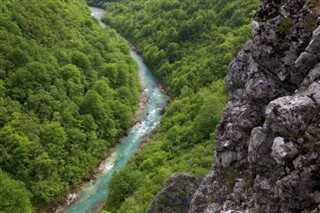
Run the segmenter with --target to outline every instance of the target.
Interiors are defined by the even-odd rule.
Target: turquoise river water
[[[102,173],[98,176],[97,180],[81,190],[78,195],[78,200],[69,206],[65,211],[65,213],[92,213],[102,204],[109,192],[108,183],[110,181],[112,174],[125,166],[130,157],[132,157],[136,151],[143,137],[150,133],[160,121],[161,117],[161,112],[165,106],[166,102],[166,96],[162,91],[155,77],[149,68],[144,64],[142,59],[135,51],[131,50],[131,54],[138,64],[141,83],[144,89],[143,95],[146,101],[145,107],[141,113],[141,122],[136,123],[129,131],[127,136],[121,139],[120,143],[114,148],[110,156],[106,161],[107,162]],[[103,9],[93,7],[89,7],[92,15],[99,20],[102,27],[106,27],[100,20],[105,13]]]

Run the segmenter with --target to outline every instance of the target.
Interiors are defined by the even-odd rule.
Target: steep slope
[[[132,122],[139,97],[139,82],[136,64],[130,56],[128,47],[122,40],[117,37],[114,31],[103,31],[96,20],[91,17],[84,1],[73,0],[63,1],[38,1],[34,0],[10,1],[0,0],[0,161],[0,172],[1,176],[0,189],[1,200],[0,205],[0,211],[9,212],[31,212],[30,197],[34,208],[49,202],[59,202],[71,187],[80,183],[85,177],[89,177],[98,163],[105,155],[107,148],[114,144],[119,136],[123,135]],[[2,197],[5,192],[21,187],[14,196]],[[16,204],[21,199],[25,203],[24,208]]]
[[[253,16],[257,1],[253,0],[247,1],[227,1],[223,0],[213,1],[200,0],[194,1],[189,0],[175,1],[150,1],[135,0],[131,1],[120,1],[121,3],[107,3],[108,14],[104,20],[116,29],[135,45],[137,49],[150,66],[154,69],[155,74],[160,78],[170,96],[174,98],[182,94],[197,92],[199,89],[209,85],[214,81],[224,78],[227,70],[227,66],[235,55],[235,49],[239,50],[250,35],[250,27],[248,24]]]
[[[134,0],[130,1],[111,1],[105,0],[108,13],[106,21],[135,45],[136,50],[140,52],[146,61],[153,69],[171,98],[160,125],[129,163],[124,170],[114,175],[110,184],[110,193],[106,202],[106,208],[114,212],[146,212],[153,198],[161,189],[163,184],[170,175],[175,172],[189,172],[202,177],[209,171],[213,158],[213,153],[215,142],[214,133],[226,101],[226,88],[223,80],[229,63],[240,49],[242,45],[251,36],[250,25],[254,13],[253,9],[258,6],[256,0],[244,1],[232,1],[222,0],[214,1],[192,0],[170,1],[163,0],[153,1]]]
[[[253,38],[245,44],[243,48],[229,66],[227,81],[229,92],[229,100],[218,128],[217,137],[216,157],[210,173],[206,176],[191,202],[189,212],[220,212],[220,210],[231,210],[274,213],[279,212],[319,212],[320,196],[319,142],[320,136],[320,95],[319,67],[320,29],[318,22],[320,1],[298,0],[272,1],[268,0],[262,0],[252,24]]]

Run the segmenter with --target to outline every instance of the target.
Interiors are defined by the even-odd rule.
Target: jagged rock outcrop
[[[159,213],[166,212],[168,213],[187,212],[189,208],[189,205],[193,195],[199,186],[201,182],[201,178],[191,175],[183,173],[179,173],[172,175],[169,179],[165,184],[164,188],[154,199],[148,212],[153,213]]]
[[[227,85],[229,89],[229,100],[218,128],[217,136],[218,142],[211,172],[204,178],[199,188],[193,196],[189,209],[189,213],[242,212],[263,213],[320,212],[320,28],[319,23],[320,0],[261,0],[260,6],[256,13],[252,26],[253,39],[246,43],[236,58],[230,63],[227,78]]]
[[[320,212],[320,103],[320,28],[317,24],[320,6],[320,1],[294,0],[286,0],[280,1],[262,0],[252,24],[253,39],[247,42],[236,58],[230,63],[227,79],[227,84],[230,91],[228,104],[218,128],[217,138],[219,142],[215,152],[216,158],[211,171],[206,177],[193,197],[189,210],[190,213],[205,212],[220,212],[221,210],[233,212],[264,212],[273,213],[286,212]]]

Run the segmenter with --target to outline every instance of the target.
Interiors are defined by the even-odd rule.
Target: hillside
[[[320,0],[260,0],[234,1],[220,0],[86,0],[41,1],[31,0],[0,0],[0,212],[31,213],[44,206],[48,207],[62,201],[66,195],[83,181],[91,178],[98,164],[133,123],[141,92],[136,64],[130,56],[128,45],[116,33],[126,38],[154,71],[161,84],[154,80],[153,85],[160,85],[170,97],[169,103],[164,111],[160,125],[146,138],[138,151],[124,168],[113,175],[109,188],[102,193],[109,193],[103,212],[140,213],[144,212],[235,213],[309,213],[320,213],[320,116],[320,51]],[[109,26],[104,31],[89,13],[86,3],[99,5],[109,12],[103,19]],[[157,105],[154,110],[163,110]]]
[[[106,202],[106,209],[116,212],[146,212],[154,196],[160,191],[165,180],[174,172],[189,172],[202,177],[207,173],[213,160],[213,153],[215,145],[215,131],[227,99],[227,91],[224,82],[227,66],[251,34],[250,25],[254,10],[257,6],[257,1],[217,1],[213,2],[197,0],[169,1],[149,1],[136,0],[132,1],[98,1],[105,5],[108,11],[105,21],[131,42],[160,79],[171,98],[160,125],[125,168],[113,177],[110,184],[111,191]]]
[[[320,171],[319,167],[320,113],[319,51],[320,43],[320,29],[319,25],[320,7],[320,2],[304,0],[300,1],[287,0],[280,2],[262,0],[252,25],[253,38],[247,42],[237,56],[231,63],[228,70],[227,83],[229,90],[229,100],[218,128],[217,135],[218,141],[216,151],[216,159],[210,171],[191,200],[189,211],[194,213],[227,211],[232,212],[256,212],[271,213],[320,212],[319,203]]]
[[[0,0],[0,162],[0,212],[30,212],[45,203],[61,201],[69,190],[81,182],[84,178],[88,178],[100,161],[105,155],[107,148],[113,145],[132,123],[139,98],[139,82],[136,64],[131,57],[126,43],[117,37],[116,33],[112,30],[104,31],[96,20],[91,17],[84,1],[73,0],[63,1],[38,1],[34,0],[10,1]]]
[[[235,59],[230,63],[226,80],[229,91],[228,101],[217,129],[217,143],[214,162],[209,173],[204,177],[200,185],[196,177],[185,174],[176,174],[170,177],[160,193],[154,199],[149,212],[161,212],[218,213],[222,212],[237,213],[315,213],[320,212],[319,186],[320,180],[319,170],[320,110],[319,52],[320,42],[320,29],[319,25],[320,7],[320,1],[295,1],[291,0],[281,1],[262,0],[252,23],[252,39],[247,41]],[[179,208],[185,211],[175,211]]]

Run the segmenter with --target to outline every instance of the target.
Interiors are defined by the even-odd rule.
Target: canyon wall
[[[252,39],[247,42],[237,56],[230,64],[226,81],[229,91],[229,99],[222,119],[218,127],[217,136],[218,142],[215,153],[215,159],[210,172],[203,180],[188,205],[190,213],[251,212],[285,213],[296,212],[320,212],[320,113],[320,28],[318,21],[320,6],[320,1],[296,0],[262,0],[252,23]],[[174,183],[169,180],[173,193],[179,193],[179,187],[173,188]],[[157,212],[151,208],[149,212]],[[165,203],[169,206],[175,203]],[[161,212],[171,212],[165,210]]]

